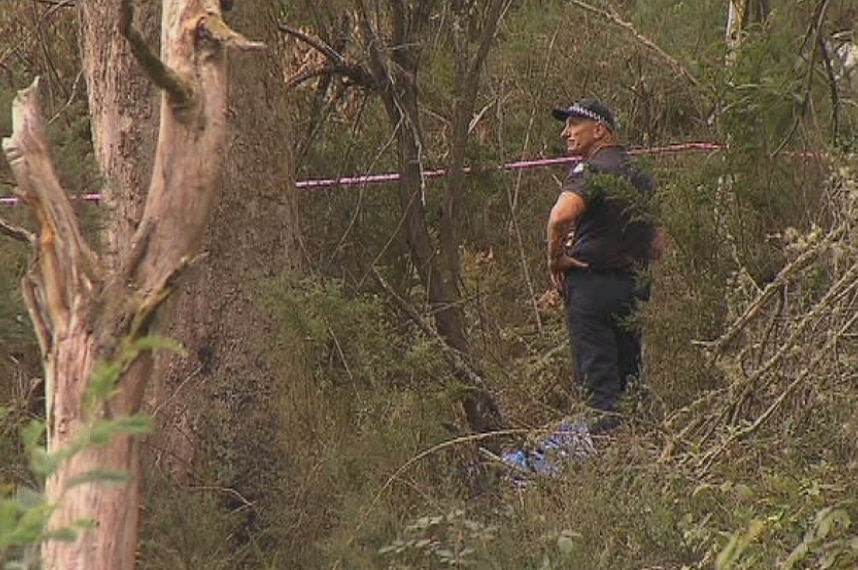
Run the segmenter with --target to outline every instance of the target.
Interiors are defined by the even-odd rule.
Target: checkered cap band
[[[598,101],[594,100],[583,100],[565,108],[555,108],[552,113],[556,119],[564,121],[570,117],[581,117],[600,122],[612,130],[616,129],[617,125],[615,118],[611,112],[605,105]]]
[[[603,117],[597,113],[581,106],[576,103],[568,109],[568,114],[571,116],[581,116],[600,122],[604,123],[611,127],[610,122],[607,118]]]

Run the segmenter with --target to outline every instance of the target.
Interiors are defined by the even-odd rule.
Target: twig
[[[491,432],[464,436],[439,443],[421,452],[404,463],[388,478],[370,502],[365,507],[356,527],[346,543],[347,547],[354,543],[357,537],[357,533],[366,521],[370,520],[369,514],[378,503],[385,492],[396,481],[400,478],[402,474],[412,466],[427,457],[444,449],[465,443],[470,443],[490,438],[507,435],[517,435],[531,432],[533,430],[523,429],[507,429]],[[332,570],[340,568],[342,564],[342,559],[338,559],[332,566]]]
[[[723,347],[734,339],[759,313],[767,302],[776,294],[792,275],[817,259],[820,253],[843,235],[845,228],[840,226],[830,232],[814,247],[809,248],[793,261],[783,268],[774,279],[765,288],[753,303],[748,307],[743,315],[737,319],[723,335],[714,341],[706,342],[694,342],[712,351],[709,361],[710,365],[717,359]]]
[[[592,13],[596,14],[606,19],[625,30],[634,36],[636,40],[665,60],[676,72],[694,86],[700,88],[701,86],[699,80],[690,73],[680,62],[638,31],[631,23],[622,19],[616,14],[610,11],[593,6],[580,0],[569,0],[572,4]]]
[[[54,9],[63,8],[74,8],[78,5],[72,0],[33,0],[39,4],[44,4],[50,6]]]
[[[790,335],[776,353],[762,366],[756,370],[745,382],[752,383],[756,381],[775,366],[779,362],[797,345],[799,338],[807,329],[813,320],[825,311],[829,310],[831,304],[837,297],[858,286],[855,280],[858,275],[858,262],[849,268],[844,274],[826,293],[793,329]]]
[[[362,185],[358,197],[358,203],[352,208],[353,212],[348,224],[337,244],[333,249],[327,263],[330,265],[334,260],[337,253],[344,244],[358,220],[361,211],[364,195],[364,189]],[[381,146],[373,159],[368,166],[366,170],[370,172],[395,140],[396,131],[398,130],[398,125],[386,142]],[[399,233],[400,230],[406,218],[405,214],[402,214],[395,230],[388,241],[375,258],[370,265],[373,266],[384,253]],[[360,284],[362,284],[366,276],[360,278]]]
[[[828,82],[832,108],[832,122],[833,144],[837,146],[839,139],[841,98],[840,100],[839,88],[835,72],[831,62],[832,56],[827,46],[820,36],[818,36],[819,46],[822,52],[824,65]]]
[[[377,78],[387,78],[391,77],[387,67],[387,60],[381,50],[381,43],[370,22],[367,9],[363,0],[357,0],[361,29],[369,44],[369,50],[371,57],[370,61],[373,68],[373,75]],[[390,85],[391,89],[395,83],[391,81]]]
[[[722,453],[733,443],[746,437],[758,429],[771,418],[774,413],[805,379],[811,371],[815,370],[823,358],[828,356],[828,352],[844,332],[853,326],[858,319],[858,311],[839,330],[828,339],[823,347],[815,352],[814,356],[808,364],[801,372],[780,394],[775,400],[752,424],[733,433],[718,447],[706,454],[699,463],[701,468],[706,469]]]
[[[47,124],[50,125],[59,118],[59,117],[73,102],[74,98],[77,93],[78,88],[80,81],[83,76],[83,69],[77,75],[73,83],[72,87],[71,92],[63,106],[47,121]]]
[[[469,74],[475,82],[481,71],[484,62],[488,54],[497,32],[498,25],[512,5],[512,0],[494,0],[489,6],[486,18],[487,25],[483,28],[477,52],[470,63],[469,70]]]
[[[851,266],[843,275],[802,319],[794,328],[792,332],[775,354],[762,366],[740,384],[732,388],[740,388],[752,385],[766,374],[788,354],[793,351],[800,338],[811,324],[824,312],[830,310],[830,306],[841,296],[858,287],[858,283],[855,279],[858,274],[858,263]],[[819,362],[826,353],[832,342],[830,338],[821,350],[816,353],[809,366],[804,369],[799,378],[804,378]],[[729,414],[729,410],[724,410],[706,433],[697,443],[701,445],[714,434],[716,428]],[[708,453],[698,464],[712,463],[708,456],[712,454],[716,455],[722,452],[730,442],[734,441],[739,436],[735,434],[730,436],[728,441],[715,450]],[[736,433],[743,437],[758,427],[766,419],[765,415],[757,419],[752,430],[741,430]],[[858,319],[858,312],[836,336],[840,336],[844,332]],[[786,396],[782,394],[775,403],[779,405]],[[768,416],[775,410],[770,407]],[[788,390],[794,389],[795,381]]]
[[[769,325],[766,329],[758,349],[757,360],[757,366],[761,364],[768,344],[780,321],[781,316],[786,306],[787,290],[784,283],[781,288],[781,293],[777,298],[777,302],[774,313],[772,314]]]
[[[319,38],[308,34],[281,22],[278,26],[278,30],[299,40],[311,46],[324,55],[332,62],[342,66],[346,64],[345,58],[328,44]]]
[[[516,175],[514,190],[511,196],[508,185],[506,194],[511,218],[511,226],[516,238],[518,253],[535,318],[538,332],[542,333],[543,327],[532,277],[531,277],[517,215],[518,203],[523,175],[523,171],[519,170]],[[524,159],[529,147],[531,135],[535,122],[536,106],[532,107],[519,161]],[[552,36],[546,53],[543,71],[543,81],[547,78],[550,63],[560,29],[559,24]]]
[[[380,274],[375,267],[371,267],[372,274],[376,281],[394,301],[426,335],[438,341],[440,347],[445,358],[454,369],[460,375],[467,379],[470,385],[486,392],[486,384],[482,376],[469,365],[465,358],[460,352],[449,345],[440,335],[417,311],[411,304],[397,294]]]
[[[24,228],[13,224],[1,218],[0,219],[0,233],[23,243],[34,244],[36,239],[35,234]]]
[[[154,418],[156,418],[161,410],[177,398],[181,390],[191,381],[195,378],[198,377],[203,368],[203,365],[198,365],[190,374],[186,376],[167,398],[162,401],[160,401],[150,414]]]
[[[316,77],[324,76],[330,73],[329,68],[321,63],[317,65],[303,70],[287,78],[284,83],[287,90],[295,89],[300,85],[305,82]]]
[[[331,327],[329,325],[328,331],[332,338],[339,357],[344,367],[349,378],[354,385],[355,383],[355,379],[353,374],[348,363],[343,350],[337,336]]]
[[[328,64],[315,66],[300,72],[287,80],[287,87],[293,88],[314,77],[335,74],[349,78],[355,84],[368,89],[373,89],[372,73],[360,65],[348,61],[345,56],[321,39],[283,23],[278,24],[278,30],[307,44],[325,56]]]
[[[816,49],[818,44],[821,40],[820,33],[830,0],[822,0],[815,9],[813,21],[807,31],[800,50],[804,50],[808,43],[812,43],[807,71],[805,75],[805,83],[801,102],[799,106],[800,112],[795,118],[791,127],[787,134],[771,155],[774,156],[780,153],[787,145],[799,127],[801,120],[807,113],[810,106],[812,82],[814,67],[817,53]]]
[[[244,506],[243,508],[251,508],[255,510],[255,503],[246,498],[240,493],[234,489],[228,487],[216,486],[210,486],[202,485],[200,486],[192,486],[186,487],[190,490],[205,491],[215,491],[232,495],[242,502]]]

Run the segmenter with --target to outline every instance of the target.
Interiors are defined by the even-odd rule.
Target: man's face
[[[606,130],[604,125],[591,119],[573,116],[567,118],[565,126],[561,134],[567,145],[567,151],[569,155],[587,157],[594,151],[599,141],[604,137]]]

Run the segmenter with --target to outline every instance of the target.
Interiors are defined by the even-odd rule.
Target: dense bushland
[[[725,145],[722,150],[641,157],[659,183],[659,212],[671,239],[667,258],[654,269],[654,296],[639,317],[646,336],[647,390],[633,392],[627,404],[631,424],[593,459],[523,488],[511,487],[478,449],[456,404],[463,387],[443,357],[441,341],[402,309],[407,305],[428,322],[426,295],[409,260],[397,195],[389,184],[307,191],[299,196],[306,272],[272,277],[258,284],[258,303],[278,316],[279,327],[266,346],[270,368],[281,373],[263,395],[276,404],[255,435],[268,452],[239,470],[258,474],[247,486],[265,486],[266,503],[253,502],[229,487],[238,466],[227,442],[235,428],[212,417],[197,428],[199,449],[190,479],[174,482],[157,461],[148,466],[140,561],[141,568],[714,568],[850,568],[858,564],[854,481],[858,467],[855,326],[858,261],[854,225],[858,172],[858,94],[844,81],[835,92],[817,37],[825,40],[854,14],[847,2],[773,2],[768,22],[749,27],[733,66],[726,65],[726,2],[605,2],[588,11],[576,3],[526,0],[511,4],[490,55],[466,152],[471,173],[461,207],[461,296],[474,355],[514,434],[509,443],[583,411],[570,380],[572,368],[561,311],[538,301],[548,287],[543,258],[544,222],[564,174],[562,168],[509,172],[495,167],[520,158],[560,155],[559,128],[547,111],[584,96],[600,96],[617,110],[625,142],[638,148],[705,139]],[[298,179],[390,171],[397,162],[382,104],[369,92],[337,84],[326,91],[311,81],[294,90],[294,116]],[[15,289],[27,252],[7,244],[0,251],[0,390],[7,413],[0,417],[0,485],[28,481],[15,432],[37,409],[29,380],[38,376],[38,360]],[[450,151],[450,110],[454,78],[451,46],[440,31],[424,39],[420,85],[424,169],[444,167]],[[68,167],[86,163],[85,122],[79,96],[61,112],[55,140],[64,173],[92,183],[92,171]],[[309,30],[334,29],[348,8],[331,1],[313,8],[284,6],[284,18]],[[438,227],[444,179],[426,182],[424,198],[431,224]],[[16,69],[0,100],[44,67],[31,62]],[[67,86],[75,64],[67,61],[56,84]],[[204,396],[214,401],[229,396],[204,387]],[[642,49],[644,36],[664,50]],[[598,9],[611,6],[614,22]]]

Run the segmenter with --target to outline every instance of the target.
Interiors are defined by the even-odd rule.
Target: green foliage
[[[181,344],[171,339],[154,335],[149,335],[135,339],[122,339],[115,358],[109,361],[99,361],[94,369],[83,398],[83,408],[87,413],[94,414],[98,405],[107,401],[116,394],[117,381],[130,364],[137,360],[142,352],[157,350],[166,350],[185,356],[185,349]],[[119,428],[134,430],[134,422],[129,422],[127,417],[120,421],[126,422]]]
[[[234,547],[235,533],[240,532],[245,518],[246,504],[226,510],[223,503],[228,499],[228,489],[211,486],[178,484],[150,470],[144,477],[146,487],[145,498],[147,516],[143,518],[139,545],[141,570],[159,570],[163,569],[190,570],[201,568],[216,570],[226,570],[241,567],[242,552]],[[153,532],[162,529],[153,536]]]
[[[564,174],[562,169],[503,173],[493,167],[518,158],[559,156],[563,149],[549,108],[589,95],[604,98],[617,112],[624,141],[635,147],[701,139],[729,143],[724,152],[652,157],[646,165],[658,181],[657,212],[672,241],[665,261],[654,268],[654,296],[641,315],[651,396],[663,413],[633,417],[626,430],[589,462],[523,489],[477,488],[472,469],[480,460],[465,442],[413,459],[459,434],[462,419],[453,405],[457,386],[435,343],[403,316],[367,275],[373,266],[420,312],[426,304],[409,257],[396,187],[381,185],[307,192],[298,197],[309,278],[274,278],[259,296],[280,322],[265,345],[274,374],[264,379],[266,408],[233,413],[255,427],[255,442],[235,442],[234,429],[213,412],[191,428],[199,444],[190,482],[149,477],[140,564],[144,568],[473,568],[612,570],[655,568],[850,568],[856,566],[855,444],[858,416],[852,371],[858,361],[853,329],[846,330],[826,353],[823,345],[855,311],[853,289],[832,290],[855,258],[852,233],[816,253],[812,265],[776,285],[778,294],[759,301],[780,271],[804,252],[812,252],[829,230],[854,219],[854,174],[840,169],[856,134],[855,94],[842,89],[836,106],[815,41],[804,42],[820,3],[775,0],[768,25],[748,27],[733,67],[725,65],[724,0],[593,1],[634,25],[637,36],[594,13],[560,0],[524,0],[511,4],[487,63],[466,156],[472,171],[461,203],[460,246],[462,302],[473,352],[513,427],[537,427],[578,410],[562,310],[536,305],[544,290],[544,221]],[[299,179],[392,171],[397,162],[395,134],[382,105],[370,93],[334,82],[328,87],[308,82],[293,93]],[[21,452],[13,437],[28,417],[24,388],[38,360],[17,289],[27,252],[0,247],[0,371],[17,382],[0,382],[8,412],[0,421],[0,478],[25,489]],[[421,40],[421,159],[426,170],[445,166],[449,151],[455,63],[449,32],[452,3],[436,3],[435,24]],[[94,187],[84,106],[74,99],[51,129],[72,188]],[[286,21],[311,27],[331,43],[354,3],[342,1],[282,4]],[[87,431],[81,445],[101,445],[115,430],[137,433],[147,430],[145,418],[130,418]],[[424,200],[431,227],[438,227],[445,186],[443,179],[426,181]],[[712,342],[749,309],[757,317],[713,359]],[[103,369],[92,386],[90,407],[113,393],[118,366]],[[654,50],[642,47],[641,36],[651,40],[696,77],[699,87],[684,79]],[[22,504],[44,509],[33,495],[0,507],[0,521],[20,521]],[[234,449],[243,443],[265,451],[242,466]],[[821,36],[848,5],[829,1]],[[367,61],[366,47],[352,42],[346,48],[349,61]],[[231,394],[204,391],[203,398],[236,406]],[[237,497],[231,487],[239,480],[255,494]],[[53,470],[57,460],[41,457],[37,469]],[[804,321],[807,329],[790,347],[786,342]],[[235,370],[236,384],[254,370]],[[42,432],[34,427],[27,438],[38,443]],[[92,475],[120,482],[117,472]],[[382,22],[386,3],[370,16]],[[818,302],[832,291],[831,309]],[[779,350],[784,358],[765,368]]]
[[[490,553],[475,568],[553,568],[730,567],[776,567],[788,558],[807,565],[825,550],[812,521],[813,513],[843,510],[841,496],[799,505],[778,485],[791,486],[746,467],[754,461],[789,473],[794,481],[842,480],[844,472],[813,473],[813,454],[796,453],[781,463],[754,452],[745,464],[733,454],[712,466],[705,480],[731,481],[717,502],[709,502],[696,473],[663,456],[659,431],[683,428],[681,411],[705,394],[732,390],[730,378],[691,342],[715,338],[791,258],[778,237],[786,226],[799,232],[827,224],[836,208],[829,200],[826,166],[812,158],[773,154],[775,150],[822,149],[833,138],[829,97],[819,62],[800,54],[812,7],[809,3],[775,2],[771,24],[749,28],[734,68],[725,66],[724,2],[603,2],[677,60],[702,83],[699,89],[680,79],[659,54],[642,49],[630,33],[568,3],[533,0],[512,5],[491,56],[481,101],[487,134],[469,140],[468,163],[484,167],[522,156],[559,154],[559,126],[548,117],[550,107],[593,94],[608,101],[618,113],[624,136],[634,146],[688,140],[729,141],[726,153],[652,157],[647,165],[659,184],[657,212],[672,241],[666,260],[654,269],[655,294],[640,316],[647,344],[647,371],[653,398],[662,408],[669,423],[659,426],[660,416],[638,418],[635,437],[618,442],[618,449],[563,479],[503,501],[521,508],[505,511],[488,500],[468,502],[469,517],[500,527]],[[473,348],[513,425],[535,426],[576,409],[562,315],[533,307],[542,290],[544,222],[563,172],[527,172],[517,176],[486,170],[470,177],[462,208],[467,220],[461,226],[462,289]],[[413,277],[399,236],[400,222],[394,188],[330,191],[323,199],[309,198],[310,258],[323,275],[336,275],[333,300],[293,301],[294,315],[312,315],[313,322],[298,326],[320,345],[302,354],[318,383],[349,377],[336,353],[330,314],[342,315],[341,298],[360,304],[371,291],[364,268],[372,263],[410,294]],[[349,534],[347,559],[356,567],[441,564],[430,552],[449,546],[428,528],[413,528],[414,512],[454,512],[464,504],[414,475],[411,483],[422,495],[375,508],[375,519]],[[380,110],[369,103],[363,116],[344,114],[318,137],[302,166],[325,174],[333,164],[356,172],[380,170],[395,158],[388,131],[379,127]],[[427,42],[425,72],[421,77],[426,113],[424,140],[428,169],[447,151],[443,122],[434,122],[450,91],[453,65],[446,43]],[[852,412],[825,405],[817,416],[759,437],[781,437],[791,447],[818,448]],[[374,338],[378,331],[354,330],[383,356],[373,363],[374,375],[407,390],[408,367]],[[833,273],[820,267],[797,287],[803,294],[824,293]],[[443,184],[427,182],[425,200],[432,222],[443,198]],[[416,341],[430,354],[434,348],[409,326],[397,326],[399,348]],[[840,522],[829,525],[834,533],[845,568],[849,565],[847,532]],[[366,544],[379,544],[388,558],[382,561],[360,554]],[[834,449],[843,462],[853,448],[838,436]],[[695,417],[734,413],[699,405]],[[341,137],[345,116],[354,138]],[[388,323],[397,318],[383,310],[378,317]],[[349,369],[360,350],[349,348]],[[778,439],[753,440],[765,448]],[[366,441],[379,437],[367,426]],[[408,296],[419,307],[419,295]]]
[[[423,516],[405,526],[402,537],[379,549],[379,553],[395,561],[395,567],[401,569],[426,567],[453,568],[475,567],[486,564],[491,558],[492,545],[497,535],[497,528],[468,518],[463,510],[455,510],[445,515]]]
[[[123,340],[122,349],[114,361],[98,363],[91,377],[86,396],[89,419],[75,434],[68,446],[48,452],[45,448],[45,422],[33,420],[21,430],[21,437],[30,459],[30,469],[39,482],[55,474],[60,467],[85,450],[106,445],[117,435],[140,436],[151,432],[151,418],[143,413],[106,419],[97,410],[115,394],[115,386],[125,368],[145,350],[156,348],[181,349],[174,341],[157,337],[144,337],[135,341]],[[67,527],[57,528],[46,528],[54,506],[47,502],[42,490],[21,485],[8,485],[0,478],[0,561],[6,564],[4,568],[29,568],[39,544],[47,540],[74,541],[81,530],[91,528],[97,523],[88,519],[77,520]],[[96,468],[67,481],[69,487],[93,483],[108,485],[125,484],[128,480],[128,473],[113,470]],[[0,421],[7,415],[4,411],[0,416]]]
[[[725,479],[721,484],[701,483],[691,492],[688,510],[679,526],[686,542],[708,552],[701,560],[711,560],[718,569],[748,569],[766,567],[791,568],[853,568],[856,560],[855,530],[852,523],[855,512],[855,500],[845,487],[826,485],[823,481],[839,477],[830,466],[823,465],[809,469],[799,477],[777,473],[764,473],[754,480],[741,476],[747,482],[737,483]],[[703,561],[694,567],[704,566]]]
[[[281,315],[285,324],[270,356],[281,365],[293,364],[296,356],[305,358],[304,364],[312,369],[312,373],[316,380],[335,389],[351,385],[374,387],[382,387],[397,382],[397,378],[412,376],[414,381],[423,382],[419,375],[434,376],[447,372],[437,350],[432,349],[433,339],[419,338],[414,343],[407,335],[401,336],[402,332],[414,332],[413,325],[406,323],[392,323],[388,309],[377,295],[364,295],[348,291],[344,283],[332,280],[316,281],[308,280],[296,283],[281,279],[271,284],[270,306]]]
[[[834,506],[827,506],[816,513],[810,526],[803,537],[802,542],[795,547],[784,562],[785,570],[796,568],[798,563],[816,561],[816,566],[820,568],[837,568],[854,567],[858,562],[858,538],[853,530],[853,520],[845,509]]]

